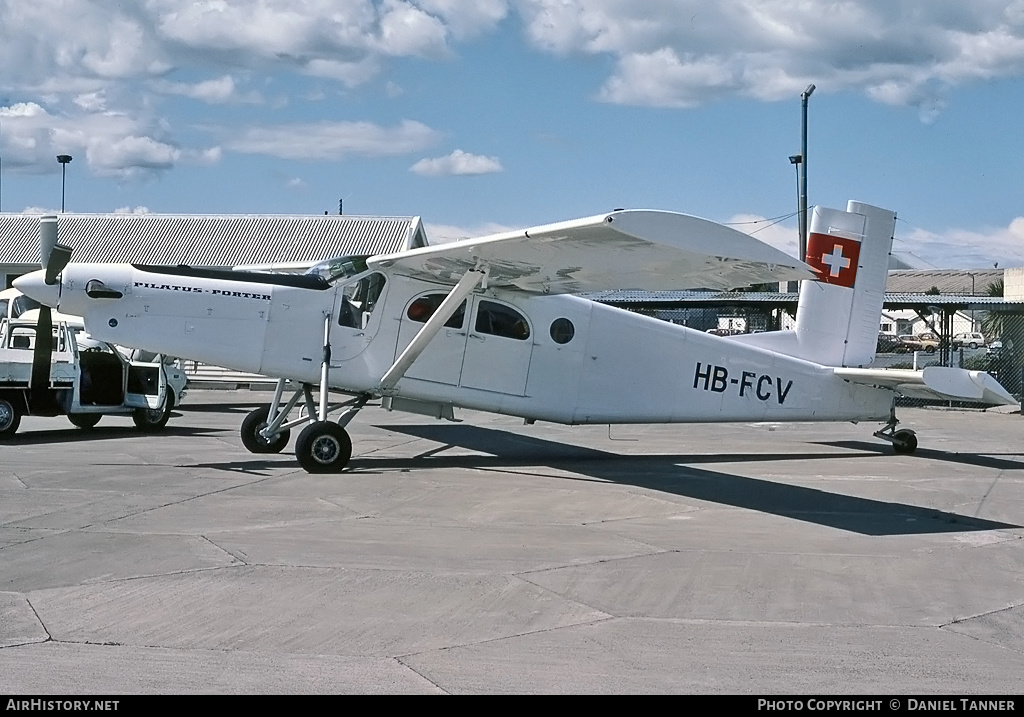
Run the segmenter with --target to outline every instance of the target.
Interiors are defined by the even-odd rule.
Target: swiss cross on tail
[[[852,239],[817,233],[811,233],[808,238],[806,261],[817,273],[819,281],[826,283],[852,288],[855,282],[859,257],[860,242]]]

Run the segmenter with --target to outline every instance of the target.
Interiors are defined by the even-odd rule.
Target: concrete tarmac
[[[921,446],[915,456],[898,456],[871,435],[876,424],[753,424],[566,427],[463,411],[457,424],[367,407],[351,425],[355,457],[342,475],[312,476],[299,469],[290,446],[280,455],[249,455],[237,435],[242,416],[270,395],[243,391],[193,392],[160,435],[139,434],[128,419],[105,417],[93,431],[76,430],[63,418],[26,418],[14,439],[0,443],[0,694],[277,693],[481,693],[1022,694],[1024,680],[1024,416],[1007,412],[901,409],[902,426],[917,430]]]

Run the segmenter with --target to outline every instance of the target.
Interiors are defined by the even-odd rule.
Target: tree
[[[987,311],[982,321],[982,332],[985,336],[987,340],[991,341],[1001,337],[1003,333],[1003,328],[1004,316],[1001,312],[993,311]],[[990,283],[984,291],[984,295],[990,297],[1004,297],[1004,279],[999,279]]]

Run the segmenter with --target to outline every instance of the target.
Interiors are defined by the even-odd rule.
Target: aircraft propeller
[[[48,387],[54,340],[51,307],[43,303],[39,310],[30,387],[34,394],[37,390],[41,392]],[[72,248],[57,243],[57,217],[43,217],[40,221],[40,254],[41,266],[45,271],[45,283],[52,286],[58,284],[58,277],[70,260],[72,253]]]

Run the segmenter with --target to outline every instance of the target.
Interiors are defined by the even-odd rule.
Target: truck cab
[[[8,438],[16,433],[23,415],[55,416],[66,415],[75,426],[85,429],[94,427],[104,414],[131,415],[137,427],[144,431],[156,431],[166,425],[174,401],[168,388],[167,369],[162,362],[131,361],[108,343],[95,340],[69,322],[56,320],[52,322],[50,362],[40,368],[36,348],[40,339],[36,320],[0,318],[0,439]],[[33,375],[42,369],[46,375]]]

